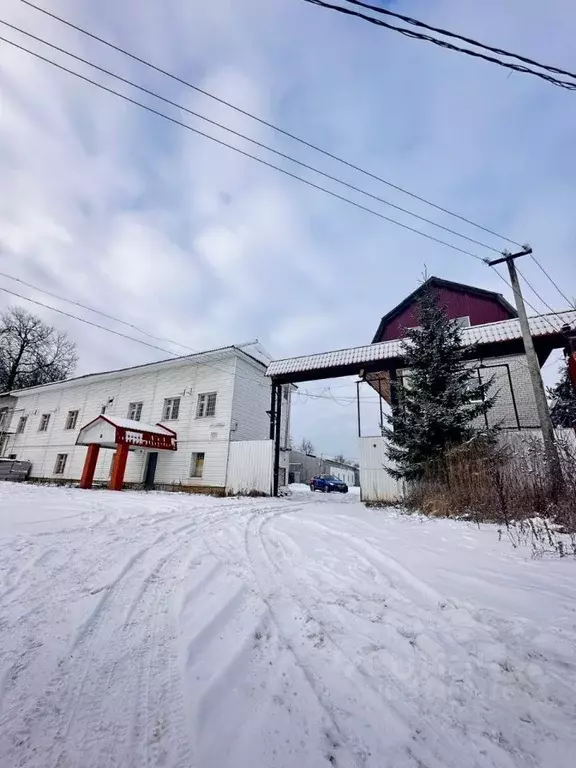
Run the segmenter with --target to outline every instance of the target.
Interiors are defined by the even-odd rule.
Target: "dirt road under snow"
[[[354,498],[298,492],[288,500],[221,500],[183,495],[91,492],[0,483],[0,767],[5,768],[102,768],[158,766],[173,768],[317,768],[322,766],[392,768],[509,768],[573,766],[576,740],[576,562],[539,561],[499,540],[493,527],[479,531],[464,523],[413,518],[367,510]]]

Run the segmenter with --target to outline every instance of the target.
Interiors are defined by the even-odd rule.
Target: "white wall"
[[[349,486],[354,486],[355,482],[355,475],[354,471],[350,469],[346,469],[340,466],[330,465],[328,469],[329,473],[330,474],[338,478],[344,482]]]
[[[360,477],[361,497],[362,501],[381,502],[393,502],[400,501],[403,496],[403,484],[390,476],[385,469],[391,464],[386,454],[385,445],[385,439],[381,437],[368,437],[359,439],[360,449]]]
[[[226,490],[230,493],[247,493],[254,491],[270,495],[272,491],[273,465],[274,444],[272,440],[254,440],[243,442],[237,441],[231,442],[226,486]]]
[[[28,420],[23,434],[10,436],[5,453],[15,453],[18,459],[32,461],[32,477],[51,477],[79,480],[87,448],[74,445],[79,428],[100,414],[101,408],[112,397],[114,402],[107,408],[107,413],[121,417],[127,417],[129,402],[143,401],[141,421],[149,423],[164,422],[178,433],[178,452],[160,452],[156,474],[156,482],[224,486],[225,482],[235,371],[235,352],[218,358],[211,358],[209,364],[187,360],[180,365],[161,365],[61,383],[19,394],[13,421],[15,429],[20,415],[28,415]],[[145,463],[145,453],[130,451],[125,478],[127,482],[142,482]],[[198,393],[218,392],[215,417],[196,419]],[[96,480],[108,480],[113,451],[101,450],[96,473]],[[172,421],[163,419],[164,398],[181,397],[179,419]],[[203,477],[191,479],[189,475],[192,452],[206,453]],[[54,468],[58,452],[68,454],[65,474],[54,476]],[[75,430],[64,430],[68,410],[79,410],[79,415]],[[51,413],[50,423],[47,432],[38,432],[42,413]]]
[[[260,440],[269,439],[270,423],[270,415],[266,412],[270,410],[271,382],[269,378],[265,377],[263,368],[243,358],[237,357],[235,363],[236,376],[234,383],[234,390],[232,404],[230,439],[234,441]]]

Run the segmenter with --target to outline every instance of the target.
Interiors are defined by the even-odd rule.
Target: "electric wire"
[[[56,299],[74,305],[131,328],[148,337],[158,341],[179,346],[196,354],[199,351],[184,344],[166,338],[155,336],[144,329],[134,324],[90,306],[39,287],[22,279],[1,271],[0,276],[18,283]]]
[[[465,54],[469,56],[487,61],[513,71],[534,76],[566,90],[576,90],[576,83],[559,79],[543,72],[539,72],[528,67],[499,59],[470,49],[464,48],[428,35],[393,25],[382,20],[354,10],[320,0],[302,0],[307,3],[355,17],[370,23],[399,33],[409,38],[429,42],[443,48]]]
[[[548,271],[544,268],[539,260],[532,253],[531,256],[532,259],[547,278],[556,289],[564,300],[565,300],[570,307],[576,308],[576,303],[574,299],[569,299],[566,295],[551,276]]]
[[[102,325],[57,308],[53,306],[26,296],[10,289],[0,286],[0,291],[8,294],[20,299],[96,328],[167,354],[176,359],[181,359],[186,357],[167,349]],[[245,379],[256,385],[269,390],[271,386],[256,381],[237,372],[237,377]],[[333,399],[329,396],[322,396],[307,392],[303,389],[301,393],[308,396],[312,399]],[[221,368],[212,363],[204,361],[203,365],[220,372],[228,373],[227,369]],[[42,292],[47,292],[30,284],[27,284],[35,290]],[[109,317],[119,322],[124,322],[110,315]],[[178,343],[171,340],[166,340],[172,344]],[[195,354],[204,354],[201,352],[195,351]],[[56,294],[48,294],[58,298]],[[351,402],[357,399],[351,398]],[[78,306],[85,306],[78,303]],[[236,349],[242,349],[240,346]],[[206,351],[208,354],[211,350]]]
[[[493,252],[500,253],[498,249],[483,242],[468,236],[367,191],[278,150],[250,137],[167,98],[153,91],[98,65],[93,62],[75,54],[4,20],[0,19],[0,23],[20,33],[103,73],[145,93],[167,104],[223,130],[254,145],[264,149],[303,168],[318,174],[351,190],[397,210],[421,221]]]
[[[518,266],[516,268],[518,273],[532,292],[544,305],[550,312],[554,313],[555,311],[546,301],[534,287],[526,277],[524,273],[520,269]]]
[[[168,78],[185,86],[259,123],[294,141],[346,166],[360,173],[448,215],[460,220],[476,228],[501,239],[511,244],[521,247],[521,244],[470,219],[437,204],[339,156],[260,117],[154,64],[148,60],[135,54],[52,12],[27,0],[20,0],[26,5],[35,10],[133,60]]]
[[[484,261],[480,256],[434,236],[385,215],[331,190],[248,152],[206,133],[162,112],[89,78],[15,42],[0,36],[0,40],[84,81],[148,112],[156,115],[172,123],[234,151],[261,164],[309,186],[388,222],[456,251],[472,257],[480,261]]]
[[[381,7],[372,5],[361,0],[345,0],[347,3],[369,9],[383,15],[399,19],[414,26],[426,29],[450,38],[457,39],[480,48],[496,54],[516,59],[525,63],[551,72],[555,74],[561,74],[576,79],[576,74],[551,65],[543,64],[531,58],[499,48],[491,46],[476,40],[448,30],[430,25],[414,18],[397,13]]]

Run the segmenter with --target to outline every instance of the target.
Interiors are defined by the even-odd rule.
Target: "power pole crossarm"
[[[532,253],[532,249],[527,247],[517,253],[504,253],[502,258],[488,262],[490,266],[500,263],[506,262],[508,268],[524,345],[540,425],[542,432],[551,488],[557,489],[562,480],[561,466],[555,441],[554,431],[549,411],[539,363],[534,346],[522,293],[515,264],[515,259]]]

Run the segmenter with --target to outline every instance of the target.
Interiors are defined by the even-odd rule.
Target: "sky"
[[[177,126],[0,42],[0,270],[197,350],[258,339],[275,359],[370,343],[381,316],[417,286],[423,272],[501,292],[511,301],[509,288],[483,263],[369,214]],[[576,94],[538,80],[432,46],[298,0],[213,0],[209,3],[185,3],[180,0],[37,0],[38,4],[127,49],[207,91],[423,197],[522,243],[528,242],[570,298],[575,295]],[[500,249],[508,245],[303,146],[181,84],[152,71],[15,0],[4,0],[0,17],[161,94],[175,102],[390,201]],[[567,0],[485,0],[400,0],[392,5],[397,11],[576,72],[576,7]],[[318,453],[358,456],[354,383],[341,380],[301,385],[293,410],[293,440],[311,439]],[[3,26],[1,34],[186,123],[392,217],[484,256],[491,253],[360,195],[154,99]],[[79,346],[79,374],[166,358],[163,352],[109,334],[0,292],[0,309],[20,303],[69,333]],[[0,277],[1,286],[180,353],[185,349],[151,340],[125,327]],[[548,304],[560,311],[567,304],[532,261],[525,259],[522,270]],[[369,392],[363,394],[365,429],[374,433],[377,408]],[[527,298],[539,312],[547,308],[526,289]]]

